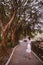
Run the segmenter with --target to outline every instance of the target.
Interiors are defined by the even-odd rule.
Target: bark
[[[6,31],[8,31],[10,27],[13,22],[13,20],[16,14],[16,11],[14,11],[13,15],[10,21],[9,22],[2,31],[2,44],[5,48],[7,41],[6,43],[7,38],[8,37],[6,37],[8,32]],[[13,35],[12,34],[12,36],[13,36]]]
[[[13,20],[16,14],[16,12],[15,10],[12,16],[12,17],[8,23],[5,27],[4,31],[7,31],[10,27],[13,22]]]
[[[0,21],[0,27],[3,31],[4,27],[1,20]]]
[[[7,40],[6,42],[7,39],[6,38],[6,33],[5,35],[4,31],[2,31],[2,47],[3,45],[5,48],[6,45]]]
[[[11,42],[14,43],[14,31],[12,29],[12,37],[11,35],[12,39],[11,37]]]
[[[12,37],[11,40],[13,44],[15,41],[15,36],[16,26],[14,30],[12,30]]]

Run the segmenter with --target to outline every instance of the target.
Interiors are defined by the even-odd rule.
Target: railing
[[[39,57],[43,62],[43,46],[40,46],[41,43],[43,43],[43,41],[35,41],[37,42],[32,42],[32,50],[38,55],[36,56],[40,56]]]

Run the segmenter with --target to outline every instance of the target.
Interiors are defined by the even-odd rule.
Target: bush
[[[18,43],[19,42],[13,42],[15,43],[8,42],[7,45],[7,47],[12,47],[12,48],[16,46]]]

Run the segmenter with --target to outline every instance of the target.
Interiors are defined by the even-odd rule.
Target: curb
[[[32,52],[37,59],[42,63],[43,63],[43,62],[32,50]]]
[[[18,45],[15,47],[14,48],[8,60],[5,65],[8,65],[10,62],[14,52]]]

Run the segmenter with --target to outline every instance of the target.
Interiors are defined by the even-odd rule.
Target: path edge
[[[18,46],[17,44],[13,49],[11,54],[8,60],[5,64],[6,65],[8,65],[10,62],[12,58],[13,54],[15,50]]]
[[[32,50],[32,52],[37,59],[43,64],[43,62]]]

